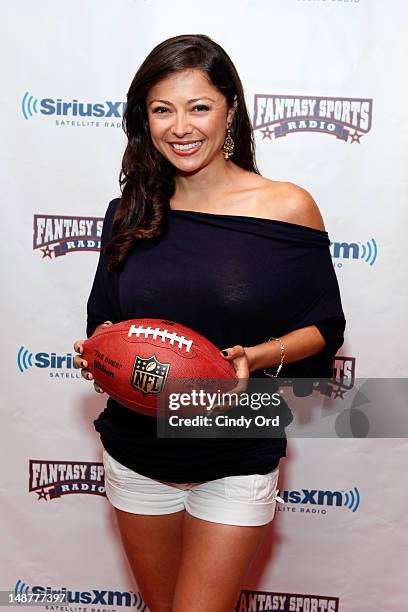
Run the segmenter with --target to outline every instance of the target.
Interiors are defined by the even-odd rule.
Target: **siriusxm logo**
[[[23,346],[20,346],[17,355],[17,365],[21,374],[33,367],[41,369],[51,369],[50,377],[58,378],[63,377],[80,378],[79,371],[64,374],[56,372],[54,370],[74,370],[73,353],[68,353],[61,355],[55,353],[41,352],[34,354]]]
[[[18,580],[14,590],[15,595],[20,594],[28,595],[30,593],[36,594],[44,596],[44,603],[47,603],[46,595],[50,596],[48,600],[52,602],[52,594],[59,594],[63,603],[78,603],[131,607],[140,612],[144,612],[147,607],[142,598],[140,592],[115,591],[94,589],[87,591],[83,591],[71,590],[64,587],[56,589],[49,586],[45,587],[37,585],[30,588],[24,581]]]
[[[376,260],[378,252],[378,247],[374,237],[365,243],[355,242],[331,242],[330,247],[333,260],[334,259],[360,259],[366,262],[371,266],[373,266]],[[337,264],[339,267],[343,264]]]
[[[85,102],[75,99],[68,101],[58,98],[46,98],[38,99],[26,91],[23,96],[21,103],[21,110],[23,117],[27,120],[38,114],[62,119],[66,121],[58,121],[57,124],[62,125],[70,125],[74,124],[65,120],[74,118],[79,119],[110,119],[106,123],[91,121],[80,123],[80,125],[91,126],[105,125],[107,127],[116,126],[120,127],[126,103],[121,101]],[[111,122],[115,119],[119,119],[119,122]]]
[[[356,512],[360,503],[360,495],[358,489],[356,487],[348,491],[313,490],[304,489],[298,490],[289,490],[283,491],[281,495],[285,502],[289,504],[294,504],[305,505],[309,504],[315,506],[330,506],[345,507],[349,509],[353,512]],[[284,511],[284,507],[280,509]]]

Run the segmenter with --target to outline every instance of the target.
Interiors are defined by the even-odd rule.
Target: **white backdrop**
[[[2,138],[1,173],[4,215],[2,224],[3,350],[5,357],[1,437],[3,464],[0,480],[2,568],[0,590],[68,589],[73,609],[106,610],[146,609],[123,556],[111,510],[103,492],[100,443],[92,423],[106,401],[92,391],[71,366],[73,340],[84,336],[86,302],[96,265],[100,222],[109,201],[119,194],[117,179],[125,140],[120,127],[120,110],[132,77],[148,52],[161,40],[182,33],[207,33],[227,50],[241,75],[251,116],[264,118],[262,127],[255,123],[258,162],[262,173],[270,178],[295,182],[313,194],[324,216],[347,319],[346,341],[335,362],[340,372],[361,377],[405,377],[407,373],[405,318],[406,305],[407,129],[404,117],[408,88],[405,76],[407,6],[404,0],[230,0],[193,4],[184,0],[138,0],[62,2],[1,2],[1,54],[3,58],[1,109]],[[281,462],[280,487],[289,502],[279,507],[268,538],[245,582],[237,610],[403,612],[408,597],[406,489],[400,482],[408,467],[407,440],[395,439],[290,439],[287,459]],[[274,117],[272,105],[285,98],[288,109],[299,97],[307,100],[309,111],[301,116]],[[93,111],[112,116],[82,117],[59,113],[59,106],[76,101],[96,105]],[[322,114],[332,104],[336,119]],[[348,121],[347,108],[356,110]],[[268,100],[268,114],[261,112]]]

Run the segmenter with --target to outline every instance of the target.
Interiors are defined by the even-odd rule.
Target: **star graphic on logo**
[[[335,400],[338,396],[339,397],[342,399],[344,399],[344,395],[345,391],[344,389],[341,389],[341,387],[336,387],[338,388],[334,390],[333,400],[334,398]]]
[[[360,140],[363,135],[358,133],[355,129],[354,133],[350,132],[349,131],[349,135],[351,138],[351,144],[355,142],[356,142],[359,144],[361,144]]]
[[[39,500],[43,499],[47,500],[47,494],[43,488],[39,491],[37,491],[38,499]]]
[[[261,130],[261,132],[263,135],[262,141],[263,140],[266,138],[273,140],[272,139],[273,134],[274,136],[274,131],[270,129],[270,128],[268,125],[267,127]]]
[[[43,255],[42,259],[43,258],[47,257],[52,258],[53,250],[54,249],[50,249],[48,245],[46,247],[41,249]]]

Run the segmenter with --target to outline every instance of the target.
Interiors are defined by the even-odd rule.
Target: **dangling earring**
[[[227,130],[227,134],[223,145],[223,149],[225,160],[227,160],[233,155],[234,145],[234,141],[231,136],[231,131],[229,127]]]

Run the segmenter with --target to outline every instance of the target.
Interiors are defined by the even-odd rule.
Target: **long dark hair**
[[[233,160],[236,164],[246,170],[259,174],[255,159],[253,133],[239,76],[230,58],[221,46],[204,34],[176,36],[163,41],[150,52],[138,70],[129,88],[123,120],[123,128],[129,140],[123,158],[119,181],[122,195],[114,217],[110,240],[106,249],[110,270],[120,268],[136,240],[152,238],[160,235],[165,230],[169,202],[175,191],[175,168],[153,145],[150,134],[146,105],[147,95],[152,86],[169,75],[185,69],[199,68],[210,81],[226,98],[228,108],[233,107],[235,97],[237,106],[230,128],[235,144]]]

